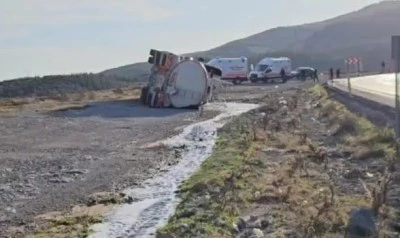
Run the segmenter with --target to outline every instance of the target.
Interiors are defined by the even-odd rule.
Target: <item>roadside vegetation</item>
[[[181,200],[174,215],[169,218],[168,224],[158,230],[157,237],[289,237],[293,235],[304,237],[343,237],[346,232],[354,232],[348,222],[352,209],[367,208],[378,222],[378,227],[368,226],[359,232],[368,232],[372,235],[397,235],[394,224],[399,220],[394,197],[399,195],[394,182],[395,174],[393,168],[396,163],[394,132],[388,128],[376,128],[372,123],[351,113],[342,105],[329,99],[328,93],[320,86],[316,86],[307,91],[293,91],[264,97],[263,106],[232,121],[222,128],[212,156],[206,160],[199,170],[181,186],[179,193]]]
[[[365,118],[359,117],[347,110],[343,104],[330,100],[327,91],[321,87],[315,87],[310,90],[319,100],[317,107],[320,108],[319,115],[321,119],[327,121],[328,126],[333,130],[332,135],[340,137],[343,144],[342,150],[351,153],[354,158],[359,159],[374,157],[393,157],[395,154],[395,134],[393,129],[388,127],[382,128],[377,127]]]
[[[0,98],[31,97],[53,96],[62,94],[79,93],[102,90],[119,88],[132,86],[133,83],[137,82],[136,78],[123,77],[101,74],[93,74],[81,73],[83,74],[59,75],[52,75],[40,77],[30,77],[4,81],[0,82]]]
[[[36,228],[30,238],[83,238],[88,236],[92,232],[90,228],[92,225],[104,222],[102,216],[114,206],[122,203],[129,202],[129,198],[125,198],[125,195],[116,193],[98,193],[90,196],[86,205],[84,206],[76,206],[71,211],[65,212],[54,212],[42,215],[36,218]]]

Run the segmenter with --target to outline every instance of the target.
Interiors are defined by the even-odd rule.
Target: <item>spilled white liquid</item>
[[[259,106],[255,104],[231,103],[214,104],[207,104],[204,110],[220,110],[221,114],[212,119],[187,126],[182,133],[163,142],[166,146],[175,147],[185,146],[180,162],[176,165],[171,167],[169,171],[159,176],[148,180],[143,183],[142,187],[129,189],[125,190],[124,193],[132,197],[135,202],[119,206],[105,217],[105,223],[99,224],[92,227],[95,232],[88,237],[93,238],[144,238],[155,237],[155,233],[157,228],[165,224],[169,216],[172,215],[179,201],[174,192],[182,182],[191,176],[206,158],[210,156],[217,136],[217,129],[221,127],[226,123],[226,119],[244,113]]]

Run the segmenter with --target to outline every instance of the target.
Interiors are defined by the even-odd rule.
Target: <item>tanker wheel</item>
[[[239,85],[243,82],[242,81],[240,78],[235,78],[233,81],[233,84],[235,85]]]
[[[148,89],[149,88],[145,87],[143,89],[142,87],[141,93],[140,100],[142,104],[146,104],[147,96]]]
[[[146,99],[145,105],[152,107],[151,106],[152,93],[150,93],[148,92],[146,96],[147,96]]]
[[[154,97],[154,101],[152,103],[152,107],[153,107],[157,108],[158,106],[159,95],[157,92]]]

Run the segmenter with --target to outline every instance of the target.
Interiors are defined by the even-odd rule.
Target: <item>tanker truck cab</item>
[[[289,76],[290,75],[292,70],[291,61],[290,59],[286,57],[274,58],[269,58],[269,57],[261,60],[254,68],[249,74],[249,78],[251,82],[256,83],[261,81],[266,83],[275,79],[280,79],[284,82],[286,81],[282,79],[281,74],[281,70],[284,69],[285,73],[285,75]]]
[[[248,73],[249,71],[248,60],[246,57],[232,58],[223,58],[217,57],[212,59],[206,64],[208,65],[216,67],[222,70],[221,80],[225,80],[230,81],[235,84],[239,84],[243,82],[248,80]]]

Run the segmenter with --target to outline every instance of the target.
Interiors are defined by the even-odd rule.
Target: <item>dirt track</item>
[[[82,111],[66,111],[51,115],[40,114],[31,112],[24,112],[12,117],[2,117],[0,121],[0,165],[0,231],[1,235],[8,227],[28,224],[36,216],[47,212],[67,209],[72,205],[86,202],[88,195],[98,192],[123,189],[140,183],[145,179],[160,173],[167,167],[177,163],[178,158],[171,152],[162,148],[156,149],[142,149],[143,145],[166,138],[178,133],[186,125],[215,116],[216,112],[206,112],[202,118],[198,118],[198,112],[193,110],[151,109],[142,107],[131,102],[123,102],[116,104],[102,104],[94,105]],[[245,101],[264,96],[267,92],[280,90],[297,85],[297,83],[290,82],[284,85],[246,85],[231,87],[225,90],[221,94],[222,101]]]

